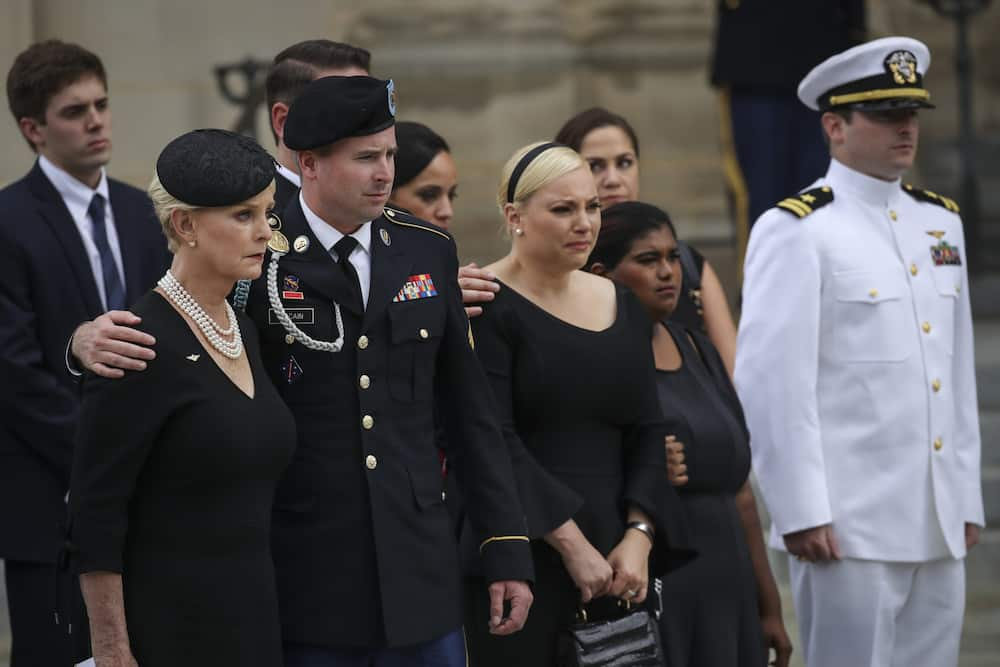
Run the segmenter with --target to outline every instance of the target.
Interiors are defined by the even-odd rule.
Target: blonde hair
[[[148,188],[147,192],[153,203],[155,213],[160,223],[163,233],[167,240],[168,248],[171,253],[175,253],[179,245],[179,241],[175,235],[171,223],[172,212],[176,210],[189,211],[195,211],[198,207],[182,202],[168,192],[161,183],[157,175],[155,174]]]
[[[574,149],[564,146],[555,146],[544,151],[535,157],[522,172],[515,186],[513,203],[517,204],[525,202],[536,192],[553,181],[577,169],[589,167],[586,162]],[[512,173],[522,158],[530,151],[548,142],[536,142],[518,149],[504,165],[501,174],[501,178],[497,193],[497,203],[502,214],[507,203],[508,188]]]

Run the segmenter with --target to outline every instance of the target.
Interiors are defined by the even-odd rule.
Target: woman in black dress
[[[555,665],[558,634],[572,623],[581,603],[587,603],[591,618],[615,612],[617,599],[640,603],[646,599],[649,578],[685,562],[688,556],[676,497],[663,478],[665,430],[656,400],[647,320],[639,303],[626,289],[581,271],[600,228],[600,207],[594,182],[585,163],[574,150],[553,144],[537,144],[520,149],[505,166],[498,199],[512,242],[511,253],[489,267],[503,284],[494,302],[472,323],[475,347],[494,389],[532,542],[536,573],[533,608],[521,632],[502,638],[489,635],[481,582],[467,585],[466,628],[471,665],[532,667]]]
[[[603,210],[625,201],[639,200],[639,142],[636,132],[625,118],[603,108],[596,107],[581,112],[569,119],[560,130],[555,140],[578,150],[590,166],[596,182]],[[736,329],[722,285],[711,264],[693,247],[681,242],[682,261],[692,275],[685,275],[671,319],[693,330],[705,332],[720,352],[730,374],[734,366],[736,339]]]
[[[676,235],[668,215],[656,207],[638,202],[627,202],[613,206],[603,213],[604,225],[588,264],[590,270],[631,288],[643,303],[651,328],[659,398],[665,417],[679,428],[674,435],[686,445],[686,463],[677,470],[687,481],[680,493],[694,547],[700,557],[680,573],[663,578],[663,640],[672,665],[696,667],[760,667],[767,664],[769,647],[776,651],[776,664],[785,667],[792,648],[782,622],[780,601],[766,555],[761,528],[749,482],[750,458],[749,438],[740,404],[718,352],[707,337],[668,319],[677,303],[681,278]]]
[[[274,667],[281,664],[280,628],[269,542],[271,507],[276,482],[291,458],[295,440],[294,422],[261,365],[254,326],[241,312],[237,316],[225,300],[237,280],[257,278],[271,234],[269,223],[274,193],[274,160],[250,139],[220,130],[200,130],[178,137],[161,152],[150,193],[175,259],[157,288],[141,299],[132,310],[143,319],[139,328],[156,338],[156,356],[143,371],[130,371],[121,379],[86,378],[70,491],[71,538],[90,621],[92,645],[97,667],[251,666]]]

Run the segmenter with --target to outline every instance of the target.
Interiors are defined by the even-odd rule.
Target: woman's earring
[[[524,233],[522,228],[515,228],[515,234],[519,236],[523,236]]]
[[[192,240],[188,241],[188,246],[192,248],[195,248],[197,245],[197,241],[195,240]]]

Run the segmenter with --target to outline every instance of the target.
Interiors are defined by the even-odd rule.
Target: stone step
[[[981,411],[979,416],[980,420],[982,463],[982,467],[995,466],[1000,465],[1000,410],[991,410],[989,411]]]
[[[988,528],[980,534],[980,543],[969,552],[966,561],[966,574],[970,587],[995,589],[1000,590],[1000,528]]]
[[[983,467],[981,472],[983,500],[987,525],[997,524],[1000,523],[1000,466],[994,465]]]

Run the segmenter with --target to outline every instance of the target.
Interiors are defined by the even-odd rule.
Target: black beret
[[[292,103],[285,122],[283,140],[288,149],[298,151],[309,150],[328,145],[345,138],[375,134],[393,125],[395,121],[395,95],[393,82],[365,76],[330,76],[313,80]]]
[[[235,205],[260,193],[274,180],[276,172],[274,159],[251,137],[220,129],[200,129],[189,132],[174,139],[161,151],[156,163],[156,173],[164,189],[175,198],[189,205],[203,207]]]

